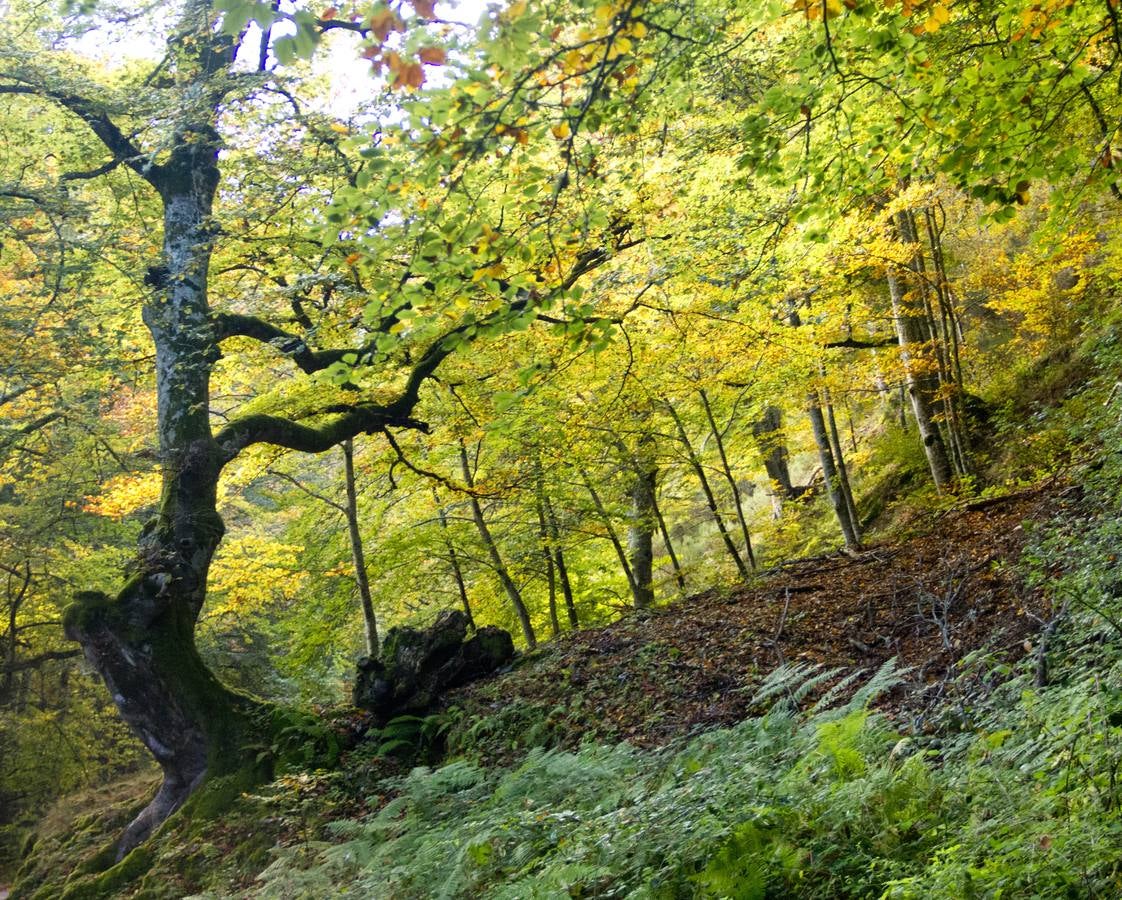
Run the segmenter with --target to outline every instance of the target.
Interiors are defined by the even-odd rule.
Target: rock
[[[463,611],[444,611],[429,628],[396,627],[387,633],[378,658],[366,657],[360,658],[353,696],[355,706],[372,711],[379,720],[386,721],[399,714],[420,712],[430,707],[444,691],[491,673],[512,659],[515,653],[512,637],[507,631],[491,626],[478,629],[471,639],[467,639],[468,621]]]

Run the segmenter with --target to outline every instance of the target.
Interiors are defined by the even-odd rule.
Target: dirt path
[[[608,627],[577,632],[557,641],[508,674],[455,691],[446,700],[470,713],[492,715],[518,702],[547,711],[551,726],[566,735],[563,743],[578,743],[582,737],[657,745],[682,734],[735,722],[747,715],[754,684],[777,664],[799,662],[871,670],[893,657],[911,669],[904,688],[893,697],[894,711],[908,725],[923,728],[925,708],[939,696],[958,660],[983,647],[1009,660],[1025,654],[1040,626],[1034,616],[1047,616],[1044,599],[1024,590],[1010,565],[1019,558],[1032,522],[1048,518],[1063,502],[1056,494],[1036,493],[990,501],[941,516],[927,533],[851,557],[840,554],[794,561],[730,592],[710,591],[649,613],[633,613]]]

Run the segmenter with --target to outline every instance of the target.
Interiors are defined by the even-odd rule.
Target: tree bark
[[[142,535],[135,574],[116,598],[93,592],[80,593],[63,617],[66,636],[79,642],[88,661],[103,677],[123,717],[162,766],[164,780],[154,799],[128,827],[117,845],[118,860],[140,843],[207,778],[247,767],[244,746],[265,706],[222,686],[204,665],[195,648],[194,631],[205,597],[208,568],[225,529],[216,504],[218,479],[225,458],[210,430],[209,378],[218,353],[209,313],[207,291],[212,237],[208,224],[219,179],[217,163],[219,140],[213,124],[216,108],[204,109],[201,120],[180,125],[167,162],[147,175],[161,197],[164,223],[162,288],[143,307],[143,318],[155,346],[158,442],[163,483],[158,515]]]
[[[795,498],[798,493],[792,483],[789,470],[787,449],[782,432],[782,421],[780,408],[768,405],[761,418],[752,424],[752,431],[762,458],[769,481],[768,490],[773,504],[773,517],[777,519],[781,516],[784,502]]]
[[[656,522],[657,464],[653,452],[653,439],[648,435],[640,439],[640,448],[632,459],[634,472],[630,492],[631,504],[628,527],[628,551],[633,580],[633,600],[636,608],[648,608],[654,604],[653,573],[653,538]]]
[[[379,640],[376,616],[373,603],[366,566],[365,555],[358,519],[357,498],[353,457],[353,440],[347,440],[341,443],[344,461],[346,500],[345,513],[355,575],[363,616],[366,656],[376,657],[379,650]]]
[[[538,644],[526,605],[504,562],[491,532],[486,523],[482,508],[475,493],[471,493],[470,500],[473,518],[478,532],[502,586],[510,601],[520,625],[524,639],[529,649],[534,649]],[[460,459],[462,475],[465,483],[469,488],[474,488],[475,484],[465,444],[460,440]]]
[[[922,356],[929,337],[926,317],[909,306],[903,286],[896,272],[890,266],[886,272],[894,321],[900,347],[907,391],[933,482],[941,493],[949,489],[954,478],[944,441],[937,422],[935,408],[938,401],[939,381],[937,370],[931,371]],[[903,239],[907,240],[911,234],[909,220],[902,213],[897,219],[897,226]]]

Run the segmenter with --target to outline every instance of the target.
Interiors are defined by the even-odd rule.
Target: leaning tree
[[[118,860],[141,842],[205,781],[221,775],[263,776],[245,746],[269,727],[270,711],[264,702],[228,689],[207,669],[195,647],[195,628],[206,599],[208,568],[225,531],[216,498],[223,469],[254,444],[320,454],[362,433],[428,428],[417,416],[425,387],[448,356],[477,338],[526,325],[541,313],[557,326],[597,341],[608,326],[579,294],[578,280],[642,237],[621,211],[596,203],[597,153],[603,153],[610,117],[625,119],[643,90],[634,45],[673,30],[654,27],[658,12],[631,2],[591,16],[594,4],[570,3],[549,26],[523,3],[489,17],[461,48],[450,25],[434,37],[432,4],[423,0],[346,11],[282,12],[279,5],[184,0],[176,9],[101,10],[123,28],[163,31],[164,55],[150,65],[102,73],[69,50],[75,19],[51,30],[36,10],[11,8],[1,42],[0,87],[9,117],[52,107],[84,135],[96,138],[97,158],[67,158],[64,172],[39,170],[32,201],[50,202],[56,213],[99,178],[128,178],[148,198],[135,207],[163,220],[159,257],[134,259],[147,287],[140,310],[153,347],[157,456],[163,483],[156,516],[144,527],[129,578],[117,593],[81,592],[65,613],[64,628],[106,683],[120,712],[163,768],[163,785],[117,844]],[[338,156],[344,182],[330,199],[310,186],[298,190],[321,261],[335,259],[335,276],[309,280],[324,287],[314,309],[355,326],[347,332],[314,319],[298,290],[282,273],[268,275],[292,306],[286,320],[248,313],[236,297],[215,298],[224,272],[268,269],[268,253],[236,233],[247,186],[230,180],[228,145],[240,116],[251,119],[268,95],[289,105],[303,137]],[[331,30],[355,33],[365,56],[400,90],[418,89],[429,66],[447,65],[445,84],[380,122],[367,119],[347,138],[341,125],[312,128],[299,98],[299,79],[285,66]],[[257,344],[311,385],[295,409],[251,408],[218,419],[211,400],[212,380],[223,353]],[[26,166],[6,176],[9,195],[32,177]],[[256,137],[265,156],[281,139],[265,130]],[[245,245],[255,248],[241,263],[226,258]],[[325,334],[343,338],[337,347],[322,347]],[[278,182],[299,180],[290,172],[272,172]],[[599,128],[595,145],[581,135]]]

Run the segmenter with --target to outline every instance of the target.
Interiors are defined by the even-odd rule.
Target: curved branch
[[[38,96],[52,100],[82,120],[113,155],[115,159],[123,162],[152,186],[158,189],[163,176],[163,168],[154,163],[138,148],[131,141],[103,109],[94,101],[86,97],[57,91],[27,83],[0,84],[0,94],[20,94]],[[94,173],[86,177],[95,177],[102,172],[93,169]]]
[[[369,404],[357,405],[320,426],[307,426],[287,418],[264,414],[250,415],[233,421],[219,432],[215,439],[219,447],[222,461],[229,462],[243,449],[253,444],[263,443],[307,453],[321,453],[361,433],[377,433],[390,426],[429,431],[427,423],[396,412],[395,405]]]
[[[48,651],[29,658],[6,663],[0,665],[0,673],[7,675],[15,674],[25,670],[37,668],[46,662],[50,661],[70,659],[81,655],[82,651],[77,649],[62,651]]]

